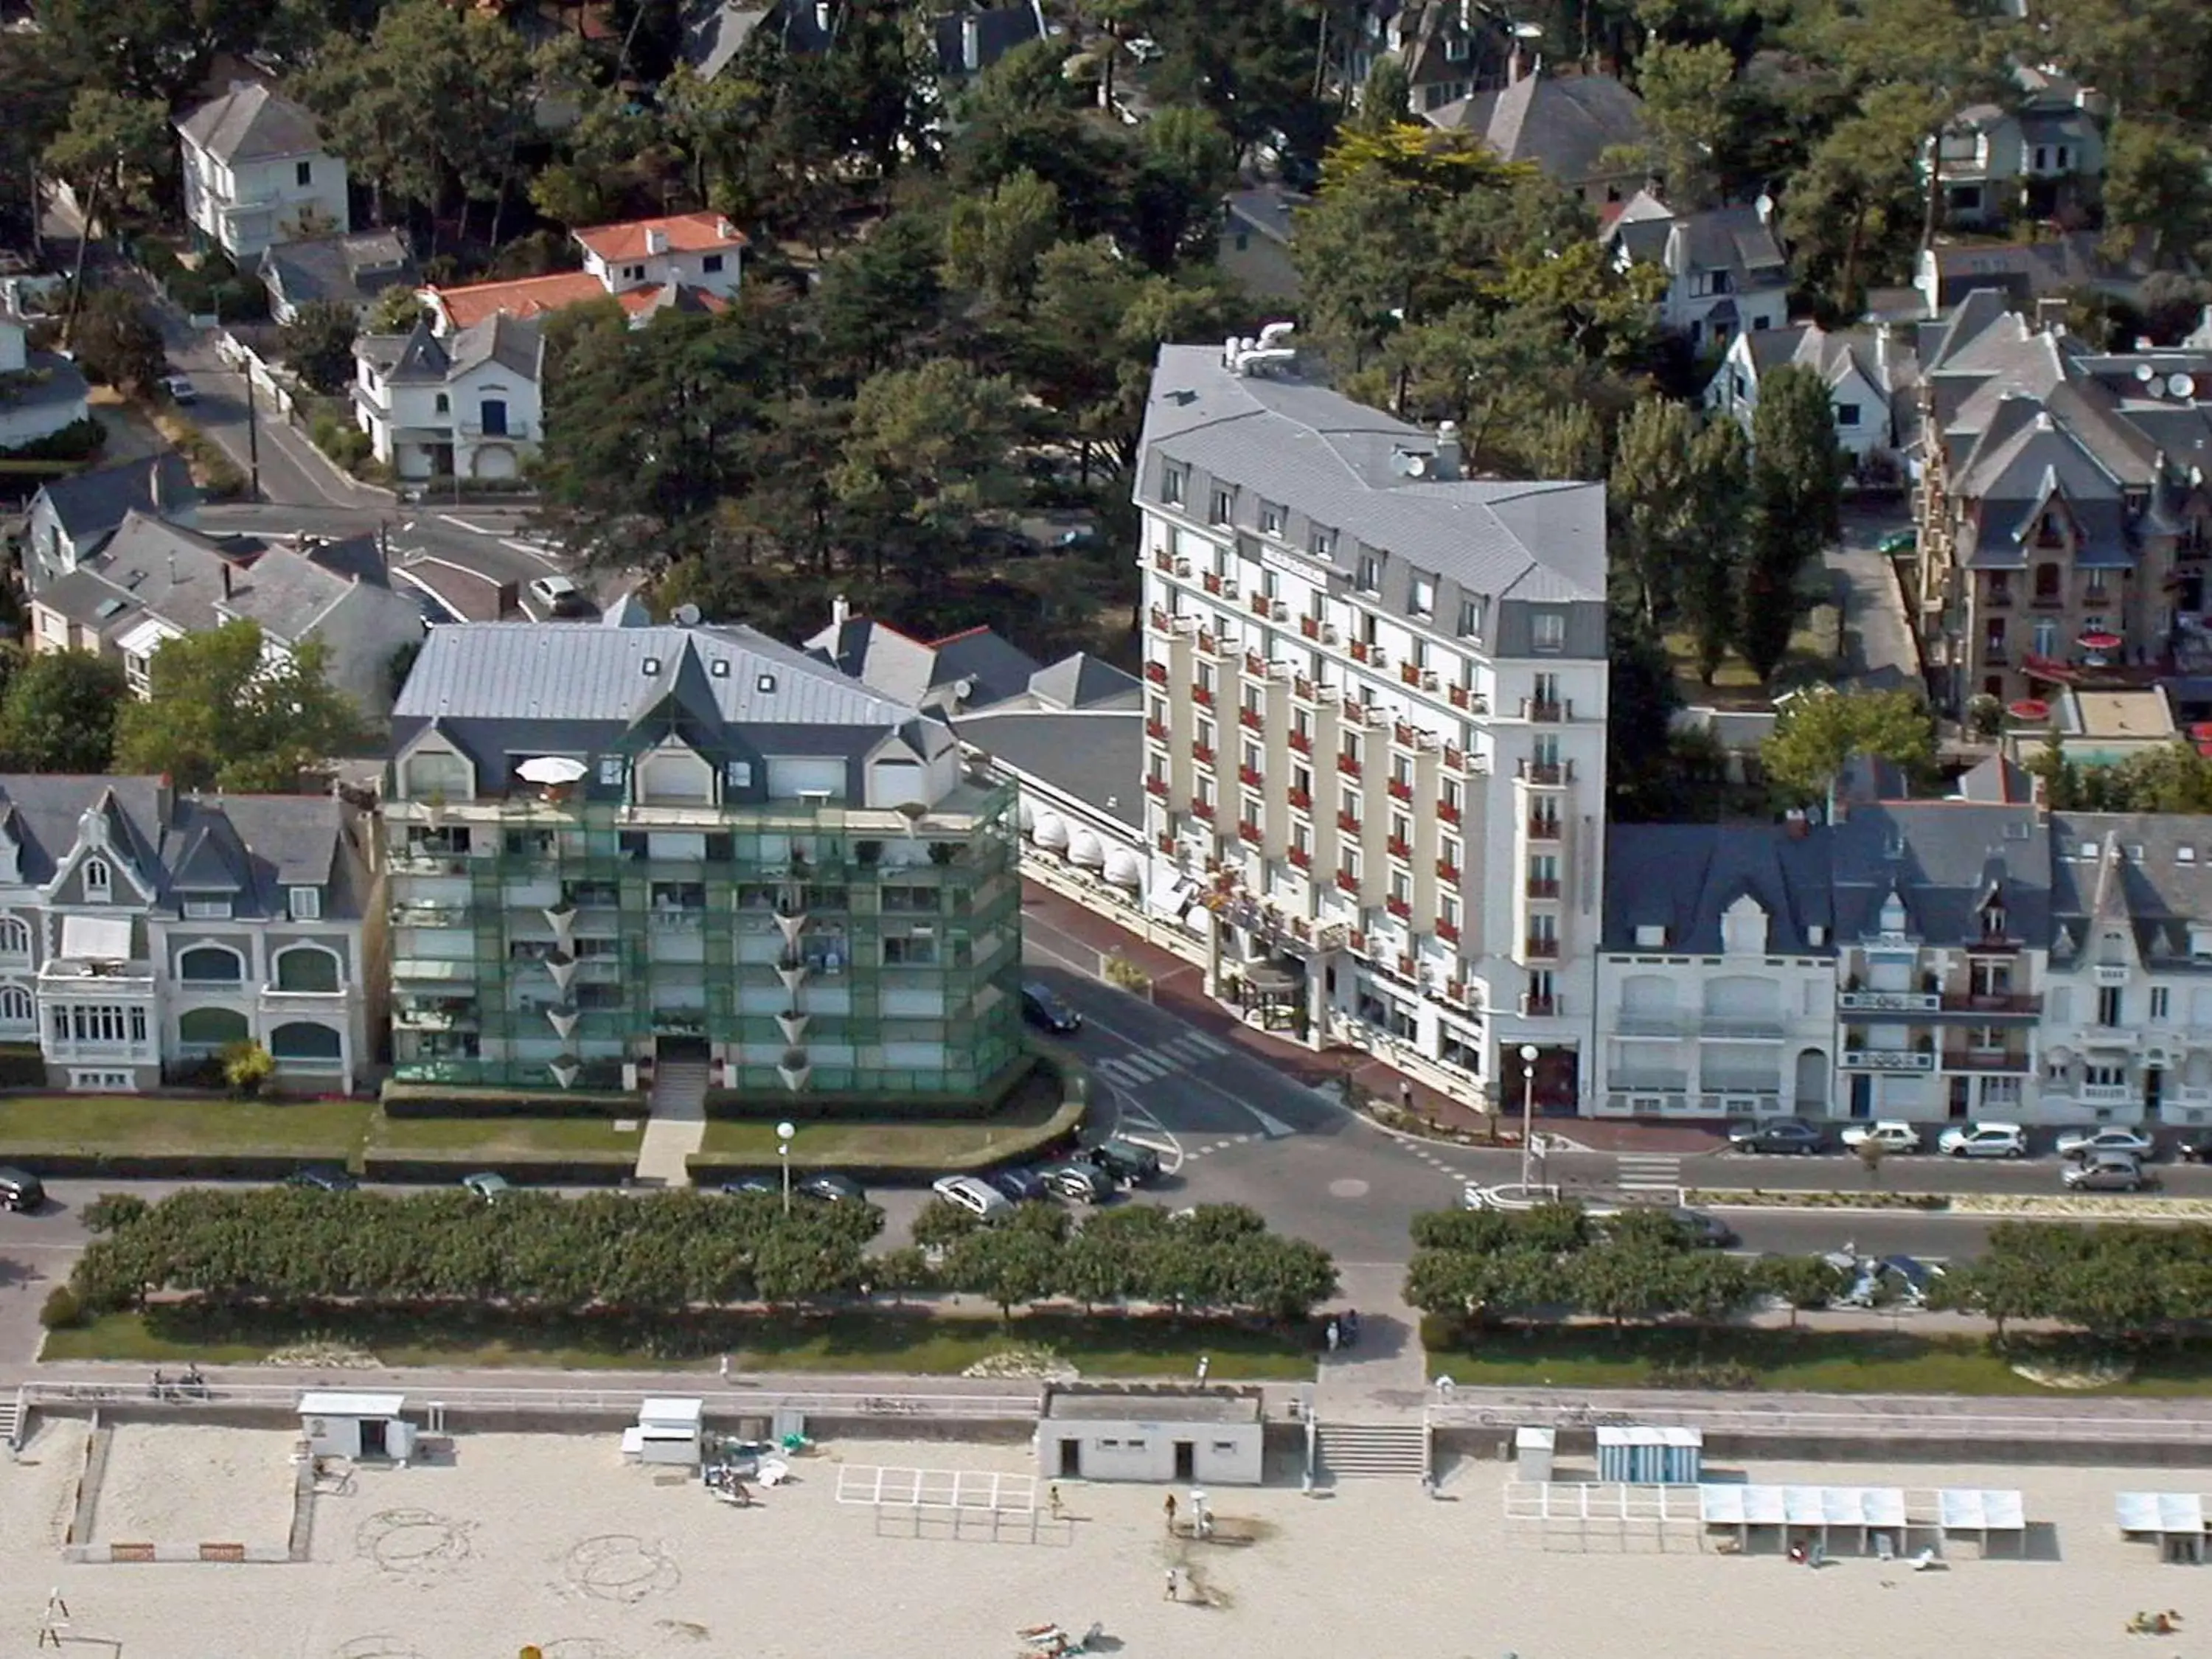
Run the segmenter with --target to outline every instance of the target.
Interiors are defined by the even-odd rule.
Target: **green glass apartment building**
[[[546,1090],[635,1086],[651,1060],[708,1061],[712,1085],[772,1097],[953,1098],[987,1092],[1020,1056],[1020,904],[1012,792],[963,770],[951,731],[809,655],[744,628],[504,623],[434,628],[396,705],[383,830],[390,908],[394,1077],[402,1081]]]

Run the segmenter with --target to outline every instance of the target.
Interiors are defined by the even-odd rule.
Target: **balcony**
[[[1413,798],[1413,790],[1411,782],[1393,777],[1386,782],[1387,793],[1393,799],[1409,803]]]
[[[1291,865],[1302,871],[1310,871],[1312,864],[1312,853],[1308,849],[1294,846],[1288,850],[1286,856]]]
[[[1387,657],[1379,648],[1365,641],[1355,640],[1350,644],[1349,652],[1354,660],[1380,668],[1387,665]]]
[[[1457,885],[1462,874],[1459,866],[1440,859],[1435,867],[1437,876],[1439,881],[1449,885]]]
[[[1533,786],[1548,787],[1562,787],[1573,780],[1573,769],[1571,762],[1523,760],[1517,763],[1516,775],[1522,781]]]
[[[1690,1016],[1678,1008],[1635,1010],[1623,1009],[1613,1019],[1613,1030],[1619,1036],[1671,1039],[1680,1037],[1689,1023]]]
[[[1545,723],[1559,723],[1572,718],[1572,702],[1553,699],[1540,699],[1532,697],[1522,699],[1522,718],[1532,722]]]
[[[1148,775],[1145,781],[1145,788],[1148,793],[1157,798],[1165,799],[1169,793],[1168,781],[1164,777],[1157,775]]]
[[[1215,693],[1208,687],[1194,684],[1190,689],[1190,696],[1194,702],[1201,707],[1211,708],[1214,707],[1216,702]]]
[[[1211,768],[1213,763],[1216,753],[1211,746],[1202,742],[1194,741],[1191,749],[1192,758],[1200,765]]]
[[[1250,820],[1240,820],[1236,827],[1239,840],[1249,845],[1259,846],[1264,841],[1261,825]]]
[[[1701,1018],[1698,1034],[1709,1040],[1768,1042],[1780,1042],[1786,1034],[1779,1018],[1775,1016],[1707,1014]]]
[[[1146,737],[1153,741],[1165,743],[1170,738],[1169,728],[1165,723],[1156,720],[1147,720],[1145,727]]]
[[[1203,590],[1210,595],[1219,597],[1224,595],[1224,588],[1229,586],[1221,575],[1212,571],[1206,571],[1201,578]]]
[[[2033,1068],[2033,1058],[2024,1051],[1989,1050],[1966,1048],[1948,1048],[1943,1051],[1942,1062],[1945,1071],[1958,1073],[2028,1074]]]
[[[1238,712],[1238,723],[1243,728],[1255,732],[1263,732],[1265,724],[1264,716],[1261,710],[1249,707],[1241,707]]]
[[[2043,1001],[2041,995],[2006,993],[1945,994],[1940,1000],[1943,1012],[1998,1017],[2039,1017]]]
[[[1530,817],[1527,822],[1527,836],[1529,840],[1538,842],[1555,842],[1560,838],[1560,822],[1556,817],[1539,816]]]
[[[1312,802],[1310,792],[1292,787],[1287,793],[1288,804],[1294,809],[1303,812],[1310,811]]]
[[[2093,1106],[2124,1106],[2136,1103],[2141,1097],[2140,1091],[2128,1084],[2083,1084],[2077,1086],[2074,1092],[2082,1104]]]
[[[1984,596],[1983,603],[1988,608],[1996,610],[2008,609],[2013,605],[2014,596],[2008,588],[1993,588]]]
[[[1386,908],[1392,916],[1401,920],[1410,920],[1412,910],[1410,901],[1393,896],[1386,899]]]
[[[1531,937],[1524,940],[1523,954],[1529,960],[1555,960],[1559,957],[1559,942],[1556,937]]]
[[[1249,597],[1249,607],[1255,615],[1265,619],[1272,616],[1274,606],[1280,602],[1272,600],[1263,592],[1255,592]]]
[[[1209,801],[1193,799],[1188,809],[1194,817],[1210,823],[1215,818],[1217,810],[1215,805]]]
[[[1448,687],[1448,698],[1452,707],[1471,713],[1480,714],[1487,712],[1486,700],[1473,692],[1469,688],[1456,684]]]
[[[1145,663],[1143,672],[1145,679],[1149,683],[1164,686],[1169,681],[1169,671],[1166,664],[1154,660],[1149,660]]]
[[[1247,787],[1258,788],[1262,787],[1262,776],[1257,769],[1249,766],[1240,766],[1237,774],[1239,782]]]
[[[1423,671],[1414,663],[1408,661],[1401,663],[1400,672],[1402,683],[1410,687],[1419,687],[1423,682]]]
[[[1412,842],[1402,837],[1392,835],[1387,841],[1387,850],[1391,857],[1402,860],[1410,860],[1413,856]]]
[[[1293,697],[1301,703],[1313,705],[1318,703],[1318,688],[1314,681],[1304,675],[1293,675],[1291,681]]]
[[[1164,550],[1156,550],[1152,556],[1152,565],[1156,571],[1164,574],[1174,574],[1176,562]]]
[[[1317,617],[1309,615],[1300,617],[1299,626],[1301,635],[1310,641],[1319,641],[1322,632],[1322,621]]]
[[[1530,877],[1524,884],[1524,894],[1529,898],[1545,900],[1555,900],[1560,896],[1560,884],[1557,878]]]
[[[1297,753],[1310,755],[1313,750],[1313,738],[1309,732],[1294,728],[1288,733],[1288,743],[1291,749]]]
[[[1449,921],[1439,919],[1434,927],[1435,935],[1439,940],[1450,944],[1456,944],[1461,937],[1461,930],[1458,926]]]
[[[1340,870],[1335,875],[1334,884],[1341,891],[1355,896],[1359,892],[1361,883],[1358,876],[1348,871]]]
[[[1162,634],[1168,633],[1170,625],[1170,614],[1164,607],[1155,605],[1149,609],[1150,624],[1152,631]]]
[[[1340,811],[1336,821],[1337,826],[1340,832],[1357,837],[1361,832],[1361,820],[1353,813]]]
[[[508,440],[527,441],[532,436],[528,422],[509,417],[503,424],[489,428],[480,421],[463,421],[458,423],[458,430],[463,437],[474,440]]]
[[[1896,990],[1847,989],[1838,993],[1837,1002],[1838,1012],[1913,1015],[1937,1012],[1942,1000],[1936,994]]]
[[[1880,1049],[1846,1047],[1842,1052],[1838,1066],[1842,1071],[1893,1074],[1923,1074],[1934,1073],[1936,1057],[1932,1051]]]
[[[1340,753],[1336,758],[1336,769],[1341,775],[1355,779],[1362,777],[1362,766],[1358,759],[1350,754]]]
[[[1518,999],[1518,1010],[1522,1018],[1562,1018],[1565,1013],[1565,999],[1556,995],[1542,996],[1524,994]]]
[[[1440,799],[1437,804],[1436,810],[1439,820],[1447,824],[1457,826],[1462,823],[1462,809],[1453,802]]]

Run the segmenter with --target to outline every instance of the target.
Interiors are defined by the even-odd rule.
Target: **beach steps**
[[[1425,1422],[1417,1419],[1396,1422],[1322,1421],[1318,1425],[1318,1463],[1328,1479],[1382,1478],[1419,1479],[1430,1473],[1430,1431]]]
[[[702,1149],[706,1125],[704,1108],[709,1081],[709,1067],[704,1061],[662,1061],[656,1064],[650,1097],[650,1112],[641,1139],[635,1177],[642,1183],[677,1188],[689,1183],[687,1158]]]
[[[20,1392],[15,1398],[0,1398],[0,1443],[12,1449],[17,1448],[27,1408]]]

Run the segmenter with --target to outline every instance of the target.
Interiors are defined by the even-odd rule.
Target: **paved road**
[[[1832,580],[1844,594],[1845,658],[1853,684],[1860,688],[1883,690],[1923,686],[1920,659],[1900,592],[1887,557],[1875,550],[1881,537],[1911,526],[1909,511],[1900,503],[1888,503],[1877,507],[1854,508],[1844,514],[1843,544],[1824,556]]]

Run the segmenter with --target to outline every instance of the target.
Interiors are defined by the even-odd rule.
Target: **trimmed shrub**
[[[643,1115],[647,1106],[638,1095],[599,1091],[545,1092],[440,1090],[434,1086],[387,1084],[383,1091],[381,1105],[388,1119],[532,1117],[611,1119]]]
[[[38,1088],[45,1086],[46,1070],[43,1054],[36,1045],[16,1043],[0,1044],[0,1088]]]
[[[76,1292],[69,1285],[57,1285],[48,1293],[42,1305],[40,1316],[42,1327],[50,1330],[72,1328],[83,1322],[83,1310]]]
[[[88,416],[29,443],[0,450],[0,459],[13,460],[86,460],[98,455],[105,442],[105,430],[98,421]]]

